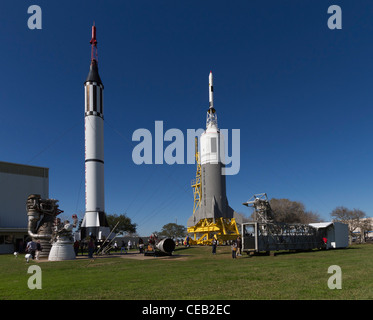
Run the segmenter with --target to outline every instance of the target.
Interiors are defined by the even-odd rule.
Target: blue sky
[[[241,1],[39,1],[6,1],[0,12],[1,74],[0,161],[50,167],[50,197],[58,199],[66,217],[76,213],[82,218],[84,214],[84,99],[83,83],[88,73],[90,61],[90,33],[93,19],[96,23],[100,75],[104,84],[105,136],[105,196],[107,213],[126,213],[137,225],[140,235],[146,235],[170,222],[185,224],[193,209],[193,194],[189,183],[195,176],[195,165],[134,165],[131,152],[137,143],[130,140],[135,129],[145,128],[154,133],[154,121],[164,121],[164,130],[175,128],[182,130],[204,128],[208,103],[208,76],[211,69],[214,74],[214,99],[220,129],[241,129],[241,168],[237,175],[227,177],[227,194],[230,205],[237,211],[248,215],[252,212],[241,204],[256,193],[266,192],[270,198],[284,198],[305,203],[306,209],[316,212],[325,220],[329,220],[331,211],[338,205],[360,209],[373,216],[372,186],[373,89],[373,3],[369,1],[327,1],[323,0]],[[42,30],[29,30],[27,8],[34,3],[42,8]],[[334,3],[342,8],[342,30],[329,30],[327,8]]]

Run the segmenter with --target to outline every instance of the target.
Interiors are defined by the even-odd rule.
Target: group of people
[[[79,253],[79,249],[80,249],[82,257],[84,254],[84,252],[88,251],[88,258],[93,259],[93,255],[95,252],[99,247],[99,245],[103,245],[104,243],[97,242],[94,237],[89,237],[89,239],[88,240],[80,241],[76,240],[73,245],[75,254],[77,257]]]
[[[184,245],[186,247],[190,247],[190,239],[189,235],[184,239],[176,239],[175,244],[176,246],[180,246]]]
[[[238,256],[242,256],[241,252],[242,244],[242,240],[240,236],[238,236],[236,240],[233,240],[231,245],[232,257],[234,259]]]
[[[237,256],[242,256],[241,252],[242,244],[242,239],[239,235],[236,240],[232,240],[231,243],[232,258],[235,259],[236,259]],[[212,254],[215,255],[216,253],[216,249],[218,244],[218,240],[214,237],[212,241]]]
[[[74,243],[74,250],[77,257],[80,249],[82,256],[88,250],[88,257],[93,259],[93,255],[98,248],[102,246],[105,247],[110,245],[110,250],[108,250],[107,253],[111,250],[118,251],[119,248],[117,240],[112,243],[109,241],[100,242],[96,242],[94,238],[90,236],[89,240],[81,241],[76,240]],[[123,240],[120,247],[120,253],[127,253],[131,249],[136,248],[136,242],[129,240],[127,244]],[[142,238],[139,238],[138,246],[140,253],[143,253],[144,247],[144,243]]]
[[[135,240],[133,243],[129,238],[127,245],[127,247],[123,239],[122,241],[120,249],[120,253],[127,253],[127,250],[129,250],[133,248],[136,248],[136,244]],[[141,253],[143,252],[144,244],[143,239],[141,238],[139,238],[139,242],[138,242],[140,254]],[[118,244],[116,240],[113,245],[114,247],[115,252],[117,252],[118,248]]]
[[[35,242],[32,238],[27,244],[26,248],[26,252],[30,253],[33,260],[39,260],[40,252],[43,251],[39,240]],[[236,240],[232,240],[231,243],[232,258],[234,259],[238,256],[242,256],[241,251],[242,244],[242,240],[239,235]],[[96,248],[96,244],[92,236],[87,243],[88,257],[92,259],[94,252]],[[136,244],[132,243],[130,239],[126,245],[124,241],[122,241],[121,248],[121,253],[127,253],[127,248],[130,249]],[[83,242],[75,241],[74,246],[74,250],[76,255],[78,255],[80,247],[83,256],[84,244]],[[216,255],[216,249],[218,244],[218,240],[214,237],[212,241],[212,254]],[[139,237],[139,249],[140,253],[144,253],[144,244],[143,240]],[[116,240],[113,245],[115,252],[118,250],[118,245]],[[189,246],[189,236],[184,245]]]
[[[74,251],[76,256],[78,256],[80,248],[81,254],[83,256],[86,249],[88,252],[88,256],[89,258],[93,258],[93,255],[97,247],[96,243],[93,237],[91,237],[88,239],[88,243],[87,241],[80,241],[76,240],[73,245]]]

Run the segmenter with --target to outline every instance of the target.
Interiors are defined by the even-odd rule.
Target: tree
[[[373,225],[372,218],[366,218],[361,220],[360,229],[360,234],[361,240],[362,242],[366,242],[368,235],[369,232],[373,230]]]
[[[116,215],[118,214],[111,214],[113,215],[108,214],[106,216],[109,226],[110,229],[112,230],[118,222],[117,228],[116,226],[115,233],[123,232],[134,233],[136,232],[137,223],[132,223],[130,218],[127,217],[126,214]]]
[[[182,238],[186,236],[186,227],[182,225],[179,225],[175,223],[168,223],[162,227],[162,230],[158,234],[159,237],[176,238]]]
[[[274,220],[275,222],[290,223],[296,223],[307,224],[320,221],[320,218],[318,214],[311,211],[306,211],[305,207],[303,203],[298,201],[292,201],[288,199],[279,199],[273,198],[270,200],[270,204],[273,214]]]
[[[354,235],[354,231],[355,231],[359,228],[363,230],[365,226],[363,224],[361,219],[365,218],[366,216],[365,212],[361,210],[357,209],[349,209],[343,206],[338,206],[331,212],[331,216],[334,218],[333,221],[337,221],[348,225],[349,233],[349,240],[350,244],[352,242],[352,238]]]

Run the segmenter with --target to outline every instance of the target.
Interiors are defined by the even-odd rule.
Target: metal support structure
[[[97,252],[97,255],[101,254],[105,254],[109,252],[112,247],[112,241],[116,238],[116,234],[107,245],[106,247],[104,246],[110,237],[114,230],[115,230],[119,223],[119,220],[111,231],[107,238],[105,239],[100,248]],[[101,253],[100,251],[101,249]]]
[[[242,224],[242,250],[248,252],[256,252],[267,251],[265,252],[284,250],[309,250],[322,247],[322,237],[316,228],[305,224],[291,224],[275,222],[275,217],[267,197],[267,193],[260,193],[253,196],[246,202],[242,205],[255,208],[254,221]]]
[[[255,212],[254,220],[258,222],[268,223],[273,221],[273,212],[270,206],[266,193],[259,193],[261,194],[256,194],[251,197],[247,202],[243,203],[243,205],[254,208]]]
[[[195,137],[195,156],[197,168],[196,173],[196,179],[191,181],[191,185],[193,189],[194,199],[193,213],[194,215],[196,211],[201,205],[202,196],[201,187],[201,170],[200,155],[198,149],[198,139],[199,138]]]
[[[215,238],[220,241],[235,240],[240,234],[235,220],[234,218],[230,219],[221,217],[217,219],[207,218],[200,220],[195,226],[187,228],[187,232],[193,234],[193,239],[191,239],[190,244],[211,245],[213,238]]]

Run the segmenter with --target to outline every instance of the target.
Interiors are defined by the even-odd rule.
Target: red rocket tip
[[[96,31],[95,22],[93,22],[92,31],[92,36],[90,41],[91,45],[91,61],[96,60],[97,63],[97,42],[98,44],[96,37]]]
[[[94,45],[97,45],[96,34],[96,28],[94,24],[93,23],[92,30],[92,37],[90,43]]]

